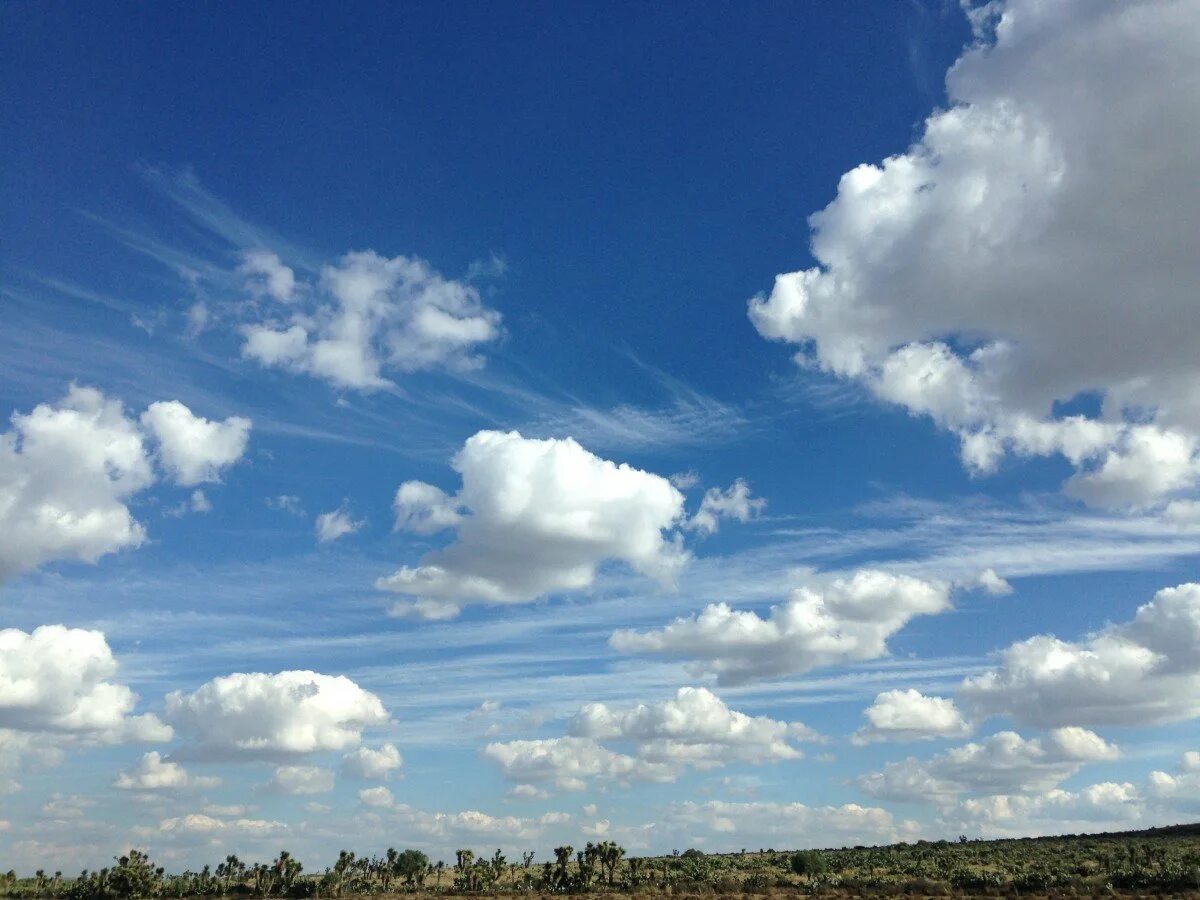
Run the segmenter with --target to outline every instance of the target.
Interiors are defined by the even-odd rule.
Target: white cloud
[[[721,518],[728,518],[744,523],[758,516],[766,506],[766,499],[751,497],[749,485],[740,478],[724,490],[712,487],[706,491],[696,514],[688,520],[687,527],[705,534],[712,534],[717,532]]]
[[[670,699],[653,705],[641,704],[626,708],[613,708],[601,703],[584,704],[568,722],[566,737],[493,743],[484,748],[483,755],[499,765],[504,778],[518,783],[512,794],[526,799],[545,796],[544,783],[560,790],[582,790],[591,780],[627,785],[635,781],[673,781],[688,768],[706,770],[732,763],[768,764],[803,757],[793,742],[819,739],[819,735],[805,725],[752,716],[730,709],[720,698],[703,688],[683,687]],[[631,746],[631,754],[604,745],[604,741]]]
[[[360,790],[358,795],[361,802],[365,805],[380,808],[391,808],[394,804],[394,798],[391,791],[387,788],[382,786]]]
[[[674,766],[691,765],[702,770],[732,762],[765,763],[801,758],[802,754],[791,741],[817,738],[815,732],[803,725],[774,720],[764,716],[752,717],[730,708],[718,697],[703,687],[682,687],[671,700],[652,705],[640,704],[628,709],[613,709],[599,702],[584,705],[569,722],[568,731],[571,735],[599,740],[630,741],[636,745],[635,755],[642,760]]]
[[[158,455],[165,469],[178,484],[190,486],[203,482],[219,481],[221,471],[241,459],[247,445],[251,422],[246,418],[234,416],[218,423],[196,415],[178,400],[152,403],[141,416],[142,425],[158,440]]]
[[[953,748],[924,762],[912,757],[886,764],[882,771],[861,776],[855,782],[869,796],[887,800],[932,803],[944,803],[962,793],[993,795],[1043,791],[1050,790],[1075,773],[1087,762],[1113,760],[1119,755],[1117,749],[1092,732],[1076,727],[1054,729],[1043,738],[1026,739],[1011,731],[998,732],[980,741]]]
[[[872,705],[862,712],[868,723],[858,730],[852,739],[855,744],[865,744],[878,741],[909,741],[965,737],[971,733],[973,727],[964,718],[951,699],[926,696],[913,689],[887,691],[877,695]]]
[[[399,603],[396,614],[416,613],[428,617],[449,617],[464,603],[522,603],[556,592],[582,590],[592,585],[597,567],[606,560],[622,561],[640,574],[670,582],[688,558],[677,533],[664,534],[681,522],[683,497],[666,478],[594,456],[572,439],[528,439],[515,432],[480,431],[468,440],[451,464],[462,475],[462,488],[453,499],[431,486],[408,482],[397,494],[397,524],[424,533],[456,522],[456,540],[447,547],[427,554],[416,567],[404,567],[377,582],[378,587],[414,598],[418,605]],[[470,511],[458,520],[458,508]]]
[[[1028,836],[1050,833],[1078,832],[1089,833],[1104,829],[1130,828],[1143,819],[1145,812],[1143,798],[1135,786],[1129,783],[1106,782],[1088,786],[1077,791],[1055,789],[1032,795],[997,795],[965,799],[956,806],[942,811],[942,819],[956,830],[967,830],[987,837]]]
[[[271,779],[265,786],[268,791],[291,795],[309,795],[330,792],[334,786],[334,775],[332,771],[318,766],[294,765],[284,765],[276,768]]]
[[[431,534],[459,525],[463,518],[460,503],[435,486],[419,481],[408,481],[400,485],[394,499],[395,529],[421,534]]]
[[[91,389],[73,386],[58,405],[42,404],[29,413],[12,415],[13,430],[0,435],[0,530],[5,534],[0,546],[0,579],[55,559],[75,559],[90,562],[119,549],[138,546],[144,538],[144,529],[134,520],[124,501],[154,482],[154,474],[145,449],[143,436],[120,404]]]
[[[996,573],[994,569],[988,568],[982,571],[973,582],[973,586],[992,596],[1004,596],[1012,593],[1013,589],[1010,583]]]
[[[126,413],[122,404],[91,388],[73,386],[58,404],[40,404],[27,414],[13,413],[11,430],[0,435],[0,533],[0,580],[56,559],[94,562],[104,555],[141,544],[146,533],[126,505],[132,497],[153,485],[157,479],[147,445],[147,433]],[[181,403],[153,404],[151,420],[158,421],[164,408],[181,418],[204,424],[224,436],[231,427],[241,436],[237,455],[230,458],[223,443],[220,454],[210,445],[186,453],[176,446],[174,432],[150,430],[152,435],[163,440],[158,455],[174,475],[182,465],[192,474],[209,474],[237,459],[245,445],[247,420],[233,418],[220,425],[193,416]]]
[[[498,764],[505,779],[523,784],[548,784],[559,790],[584,790],[590,778],[627,784],[634,780],[669,781],[675,777],[671,766],[648,762],[607,749],[591,738],[569,737],[490,743],[484,748],[483,755]]]
[[[274,510],[282,511],[297,517],[304,517],[305,514],[301,498],[295,495],[278,495],[278,496],[266,498],[265,502],[268,507]]]
[[[0,630],[0,728],[22,731],[58,733],[83,740],[110,743],[125,741],[160,741],[169,739],[172,731],[151,714],[132,715],[138,698],[127,686],[109,680],[117,673],[117,664],[102,632],[47,625],[28,633],[17,629]]]
[[[1003,651],[996,669],[965,680],[956,694],[961,704],[976,716],[1003,715],[1034,725],[1145,725],[1189,719],[1200,715],[1200,584],[1186,584],[1160,590],[1150,602],[1140,607],[1132,621],[1108,627],[1080,642],[1068,642],[1049,635],[1039,635],[1014,644]]]
[[[476,350],[500,337],[500,314],[484,306],[476,287],[465,282],[445,279],[421,259],[399,256],[389,259],[369,251],[345,254],[336,265],[323,267],[319,281],[311,291],[298,292],[287,269],[276,258],[263,266],[268,294],[286,304],[284,309],[272,310],[265,320],[244,326],[242,354],[266,366],[275,366],[327,380],[336,387],[369,390],[390,386],[386,370],[409,372],[443,366],[460,369],[477,367],[483,363]]]
[[[402,767],[403,757],[393,743],[385,743],[376,749],[365,747],[361,747],[343,757],[343,771],[354,777],[365,779],[387,779],[392,772]]]
[[[190,775],[182,766],[173,761],[165,759],[155,750],[143,755],[137,766],[130,771],[120,773],[114,783],[114,787],[125,790],[151,791],[156,790],[172,790],[188,788],[206,788],[218,786],[221,782],[219,778],[214,777]]]
[[[286,303],[294,299],[296,288],[295,272],[289,267],[283,264],[278,255],[270,251],[258,249],[244,252],[242,265],[239,270],[247,277],[247,286],[253,293],[264,293],[278,301]]]
[[[182,816],[169,818],[161,820],[157,829],[167,834],[184,834],[207,835],[233,832],[240,835],[255,836],[265,836],[286,831],[288,826],[280,821],[242,818],[220,818],[200,813],[194,813]]]
[[[610,642],[615,649],[629,653],[647,653],[690,660],[688,668],[694,675],[715,674],[720,684],[736,684],[762,678],[805,672],[815,667],[878,658],[887,654],[887,640],[915,616],[937,614],[949,608],[948,588],[942,584],[909,576],[864,569],[847,578],[838,578],[822,586],[802,587],[793,591],[785,604],[773,606],[767,620],[750,611],[735,611],[725,603],[712,604],[692,618],[678,618],[660,630],[641,633],[628,630],[615,631]]]
[[[188,695],[178,690],[167,695],[165,703],[166,716],[190,742],[186,752],[199,756],[276,756],[351,749],[359,745],[363,728],[385,724],[388,718],[380,699],[343,676],[331,676],[309,671],[286,671],[275,674],[257,673],[237,673],[213,679]]]
[[[959,435],[964,463],[975,472],[990,472],[1004,455],[1063,455],[1077,470],[1067,490],[1090,504],[1137,508],[1195,488],[1200,474],[1200,400],[1194,388],[1200,369],[1194,349],[1200,336],[1200,259],[1187,235],[1200,198],[1193,152],[1200,139],[1200,94],[1189,88],[1200,51],[1200,10],[1190,0],[1114,3],[1009,0],[987,5],[989,23],[946,76],[950,105],[928,117],[920,142],[879,165],[861,165],[842,176],[836,199],[812,218],[814,268],[777,277],[771,296],[750,301],[750,317],[763,336],[798,344],[801,364],[864,384],[878,396]],[[1099,399],[1094,414],[1062,409],[1061,403]],[[1130,72],[1128,59],[1145,62]]]
[[[324,544],[336,541],[342,537],[355,533],[361,529],[363,522],[355,519],[344,509],[339,509],[321,514],[317,518],[315,524],[315,530],[318,542]]]

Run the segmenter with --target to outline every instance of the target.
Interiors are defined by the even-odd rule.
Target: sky
[[[1200,817],[1200,392],[1196,148],[1200,143],[1200,5],[1193,0],[1020,0],[806,4],[763,2],[731,5],[350,3],[237,6],[5,4],[0,14],[0,566],[0,869],[78,871],[138,846],[171,871],[287,850],[318,871],[343,847],[367,854],[411,846],[448,861],[457,847],[548,855],[556,844],[615,839],[633,855],[1096,831],[1174,824]]]

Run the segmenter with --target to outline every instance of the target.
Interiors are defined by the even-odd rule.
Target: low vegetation
[[[321,872],[309,872],[285,850],[271,863],[248,864],[233,855],[200,871],[168,874],[137,849],[115,860],[112,867],[67,878],[58,872],[22,878],[12,871],[0,876],[0,896],[73,900],[223,896],[301,898],[412,894],[633,894],[696,897],[716,895],[943,896],[1166,894],[1180,896],[1200,892],[1200,824],[1128,833],[988,841],[960,840],[790,852],[763,849],[711,855],[691,849],[664,857],[630,857],[615,842],[588,843],[581,851],[569,846],[555,847],[553,860],[538,863],[532,850],[513,862],[498,850],[489,856],[459,849],[453,863],[431,862],[421,850],[389,850],[382,856],[364,857],[342,850],[335,864]]]

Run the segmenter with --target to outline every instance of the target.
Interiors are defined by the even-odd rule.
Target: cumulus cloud
[[[1158,809],[1172,811],[1194,816],[1200,813],[1200,752],[1188,751],[1182,756],[1174,774],[1156,770],[1151,772],[1147,780],[1145,791],[1148,802]]]
[[[852,741],[859,745],[879,741],[913,741],[940,738],[961,738],[971,734],[972,726],[962,715],[951,699],[926,696],[913,689],[887,691],[877,695],[872,705],[862,712],[867,723],[854,734]]]
[[[143,755],[138,764],[130,771],[120,773],[114,783],[114,787],[125,790],[149,791],[170,790],[189,788],[206,788],[218,786],[222,781],[216,777],[190,775],[179,763],[164,758],[155,750]]]
[[[1001,653],[998,667],[965,680],[955,696],[974,716],[1007,715],[1020,722],[1043,727],[1072,724],[1095,725],[1144,725],[1184,720],[1200,716],[1200,584],[1188,583],[1158,591],[1152,600],[1139,608],[1131,621],[1103,629],[1081,641],[1071,643],[1049,635],[1039,635],[1011,645]]]
[[[560,790],[582,790],[590,781],[611,782],[626,785],[634,781],[672,781],[687,769],[708,770],[734,762],[760,764],[800,759],[803,755],[794,742],[821,738],[805,725],[752,716],[730,709],[720,698],[704,688],[683,687],[670,700],[617,709],[601,703],[584,704],[567,724],[567,737],[491,743],[484,749],[484,756],[499,765],[504,778],[519,783],[513,795],[528,798],[545,796],[544,784]],[[628,753],[603,744],[612,743],[628,747]]]
[[[394,804],[394,798],[392,793],[388,788],[381,786],[360,790],[358,795],[361,802],[365,805],[378,808],[391,808]]]
[[[295,765],[278,766],[274,771],[272,777],[265,787],[269,792],[292,795],[309,795],[330,792],[334,786],[334,775],[332,771],[318,766]]]
[[[614,648],[625,653],[644,653],[689,660],[688,670],[695,675],[715,674],[719,684],[740,684],[756,679],[805,672],[815,667],[878,658],[887,654],[887,640],[915,616],[937,614],[950,608],[947,585],[910,576],[863,569],[846,578],[837,578],[822,586],[799,587],[784,604],[773,606],[766,620],[751,611],[735,611],[725,603],[711,604],[694,617],[677,619],[655,632],[616,631],[609,641]]]
[[[386,779],[403,765],[403,757],[393,743],[386,743],[377,748],[361,747],[343,757],[343,772],[354,777],[373,780]]]
[[[1088,762],[1114,760],[1118,755],[1118,749],[1092,732],[1078,727],[1054,729],[1042,738],[1027,739],[1012,731],[999,732],[980,741],[953,748],[924,762],[912,757],[885,765],[884,770],[859,777],[855,783],[865,793],[878,799],[927,803],[944,803],[963,793],[990,795],[1045,791],[1054,788]]]
[[[672,781],[675,774],[669,765],[647,762],[606,748],[591,738],[566,736],[554,738],[490,743],[483,750],[484,757],[496,763],[507,780],[533,785],[548,784],[559,790],[570,791],[583,790],[591,779],[628,784],[635,780]]]
[[[161,741],[171,738],[171,730],[151,714],[133,715],[138,698],[127,686],[111,681],[119,668],[102,632],[47,624],[27,633],[17,629],[0,630],[0,728],[22,731],[56,733],[94,742]]]
[[[1132,783],[1103,782],[1073,792],[1056,788],[1042,793],[1018,795],[997,795],[964,799],[957,806],[942,810],[942,820],[956,829],[979,833],[986,837],[1025,836],[1049,833],[1078,832],[1092,832],[1105,828],[1112,830],[1131,827],[1143,819],[1146,811],[1143,796]]]
[[[323,544],[335,542],[342,537],[355,533],[361,529],[363,522],[355,519],[344,508],[320,514],[317,518],[315,524],[315,530],[318,542]]]
[[[157,478],[149,441],[158,440],[158,459],[177,482],[190,484],[236,462],[244,450],[249,421],[235,417],[218,424],[196,417],[178,402],[151,405],[145,427],[127,414],[122,404],[91,388],[72,386],[64,398],[53,404],[40,404],[27,414],[13,413],[11,430],[0,435],[0,530],[5,535],[0,545],[0,580],[54,560],[94,562],[104,555],[141,544],[146,534],[127,506],[131,498],[153,485]],[[222,437],[186,449],[177,444],[178,430],[168,422],[200,423]],[[236,434],[237,453],[233,454],[228,435]]]
[[[166,695],[165,716],[189,742],[184,748],[187,755],[207,757],[273,757],[352,749],[360,744],[363,729],[384,724],[389,720],[380,699],[344,676],[331,676],[309,671],[286,671],[275,674],[257,673],[237,673],[212,679],[190,694],[178,690]]]
[[[246,418],[234,416],[222,422],[214,422],[194,414],[183,404],[177,401],[152,403],[141,416],[143,427],[158,440],[158,456],[164,468],[178,484],[186,486],[218,481],[221,471],[241,459],[247,445],[251,422]]]
[[[221,818],[201,813],[195,813],[182,816],[167,818],[160,821],[158,827],[159,831],[166,834],[203,835],[230,833],[242,836],[267,836],[286,831],[288,826],[280,821],[243,818]],[[158,836],[152,832],[147,836]]]
[[[1194,389],[1200,370],[1194,349],[1200,336],[1200,261],[1188,236],[1200,193],[1194,174],[1194,148],[1200,141],[1200,92],[1192,89],[1200,59],[1200,9],[1187,0],[1098,4],[1089,0],[1005,0],[987,4],[973,17],[980,36],[946,75],[950,105],[928,117],[919,142],[879,165],[863,164],[843,175],[834,201],[811,217],[814,268],[778,276],[771,294],[750,301],[749,316],[763,337],[797,344],[799,363],[864,385],[876,395],[959,435],[964,464],[975,473],[991,472],[1005,455],[1061,455],[1076,468],[1067,491],[1092,505],[1139,508],[1194,489],[1200,476],[1200,396]],[[1146,61],[1130,73],[1128,59]]]
[[[347,253],[334,265],[324,266],[316,284],[301,292],[292,272],[271,253],[258,251],[248,254],[243,268],[251,278],[251,290],[278,301],[278,306],[268,309],[263,319],[243,326],[242,355],[269,367],[276,367],[321,378],[340,388],[371,390],[390,386],[386,371],[408,372],[438,367],[469,369],[483,364],[478,349],[500,337],[500,314],[484,306],[476,286],[443,277],[421,259],[399,256],[389,259],[371,251]]]
[[[719,697],[702,687],[681,687],[672,699],[653,705],[641,704],[625,709],[613,709],[599,702],[584,705],[568,723],[568,732],[574,736],[605,740],[634,742],[639,759],[670,765],[690,765],[700,769],[712,768],[731,762],[765,763],[802,758],[802,753],[791,743],[796,740],[813,740],[819,737],[812,729],[799,723],[787,723],[762,716],[752,717],[728,707]]]
[[[666,478],[594,456],[572,439],[528,439],[515,432],[482,431],[469,438],[451,463],[462,476],[462,487],[453,498],[433,486],[408,481],[396,496],[397,526],[423,533],[454,526],[457,538],[447,547],[427,554],[416,567],[405,566],[377,582],[377,587],[413,598],[394,607],[395,614],[415,614],[430,618],[453,616],[464,603],[522,603],[556,592],[582,590],[592,585],[598,565],[608,560],[621,561],[640,574],[669,582],[688,559],[675,529],[682,521],[683,496]]]
[[[744,480],[739,478],[725,490],[710,488],[704,493],[699,510],[687,521],[687,527],[698,531],[703,534],[713,534],[718,530],[720,520],[726,518],[745,523],[758,516],[766,506],[766,499],[752,497],[749,486]]]
[[[293,270],[284,264],[277,254],[267,250],[250,250],[243,254],[243,263],[238,269],[246,278],[246,286],[254,293],[267,295],[280,302],[286,303],[293,300],[296,289],[296,278]]]

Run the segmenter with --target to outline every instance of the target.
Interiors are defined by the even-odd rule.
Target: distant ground
[[[389,851],[384,857],[361,857],[344,850],[334,867],[311,873],[284,851],[273,862],[247,865],[233,855],[199,872],[168,874],[136,850],[110,868],[73,877],[41,872],[32,877],[0,874],[0,896],[97,900],[120,897],[189,897],[212,896],[312,897],[478,895],[498,896],[572,894],[696,897],[718,895],[777,896],[795,895],[856,896],[1135,895],[1200,896],[1200,823],[1129,832],[995,840],[922,841],[884,846],[792,851],[764,848],[712,855],[692,848],[661,857],[630,857],[613,842],[556,848],[552,861],[536,861],[532,851],[515,862],[498,853],[476,857],[472,851],[460,850],[454,863],[432,862],[419,850]]]

